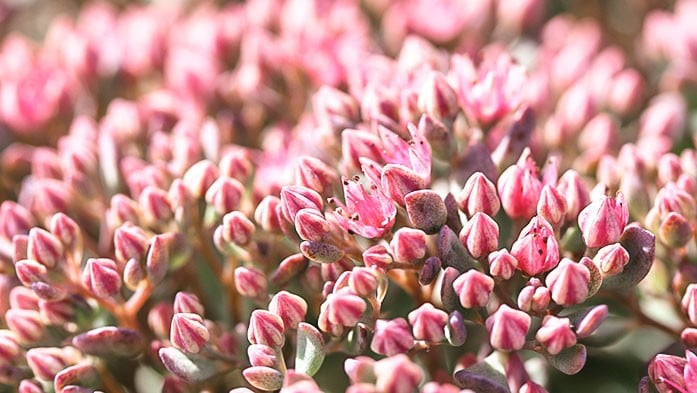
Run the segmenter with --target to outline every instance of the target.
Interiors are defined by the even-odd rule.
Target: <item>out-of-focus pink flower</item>
[[[464,110],[469,118],[484,126],[490,126],[519,107],[523,99],[523,87],[527,78],[524,68],[514,63],[508,55],[500,54],[499,55],[486,57],[477,67],[469,57],[457,55],[453,56],[451,68],[454,73],[451,77],[456,81],[459,97]]]
[[[410,392],[415,390],[422,381],[424,377],[424,372],[404,354],[399,354],[376,361],[373,367],[377,378],[375,384],[377,391],[384,392]]]

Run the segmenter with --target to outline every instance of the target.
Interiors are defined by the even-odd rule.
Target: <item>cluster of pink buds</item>
[[[697,383],[697,137],[692,110],[697,96],[697,0],[679,0],[669,9],[652,2],[555,2],[543,0],[345,0],[152,1],[145,5],[87,1],[0,3],[0,312],[0,393],[184,392],[519,393],[637,390],[643,393],[696,393]]]

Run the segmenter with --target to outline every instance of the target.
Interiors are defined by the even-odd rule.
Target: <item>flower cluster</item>
[[[15,30],[0,29],[0,319],[0,389],[25,393],[168,391],[409,393],[462,392],[533,393],[570,391],[569,376],[582,373],[582,391],[603,391],[619,384],[645,392],[697,392],[697,138],[691,123],[697,71],[697,0],[679,0],[672,10],[632,7],[637,41],[624,46],[609,18],[579,18],[577,10],[539,0],[251,0],[222,5],[191,1],[117,7],[105,2],[87,2],[70,15],[54,15],[38,42]],[[22,2],[0,6],[0,22],[22,28]],[[609,361],[626,362],[636,375],[621,381],[602,373]]]

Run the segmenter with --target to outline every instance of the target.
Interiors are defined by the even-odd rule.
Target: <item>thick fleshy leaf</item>
[[[298,326],[295,366],[295,371],[312,376],[319,370],[325,358],[324,347],[324,341],[320,332],[313,326],[304,322],[300,322]]]
[[[585,365],[587,352],[585,345],[578,344],[568,348],[553,356],[547,356],[548,363],[563,373],[569,375],[573,375],[579,372],[583,367]]]
[[[655,236],[650,232],[637,226],[631,226],[626,228],[620,239],[620,243],[628,252],[630,257],[628,262],[623,271],[619,274],[605,278],[603,282],[603,288],[620,290],[634,288],[648,273],[653,263],[655,251]]]
[[[203,381],[215,374],[217,370],[211,362],[196,355],[188,355],[173,347],[168,347],[159,349],[159,355],[160,359],[167,369],[173,374],[189,382],[194,383]]]

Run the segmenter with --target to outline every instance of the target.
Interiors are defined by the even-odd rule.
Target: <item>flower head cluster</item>
[[[622,46],[608,22],[626,16],[579,19],[571,3],[548,8],[545,0],[388,0],[251,0],[244,2],[113,6],[104,2],[87,2],[70,15],[54,16],[37,43],[12,28],[24,28],[22,3],[1,4],[0,61],[0,374],[0,385],[19,392],[164,391],[400,392],[564,392],[563,376],[581,372],[590,351],[601,346],[612,359],[650,359],[639,391],[697,392],[697,155],[695,134],[689,132],[697,66],[694,22],[697,0],[679,0],[672,11],[632,8],[639,39],[635,46]],[[587,391],[602,391],[609,376],[596,376],[590,368]],[[630,334],[638,328],[657,342],[672,344],[664,350],[636,343],[646,337]],[[637,345],[612,346],[623,337]]]

